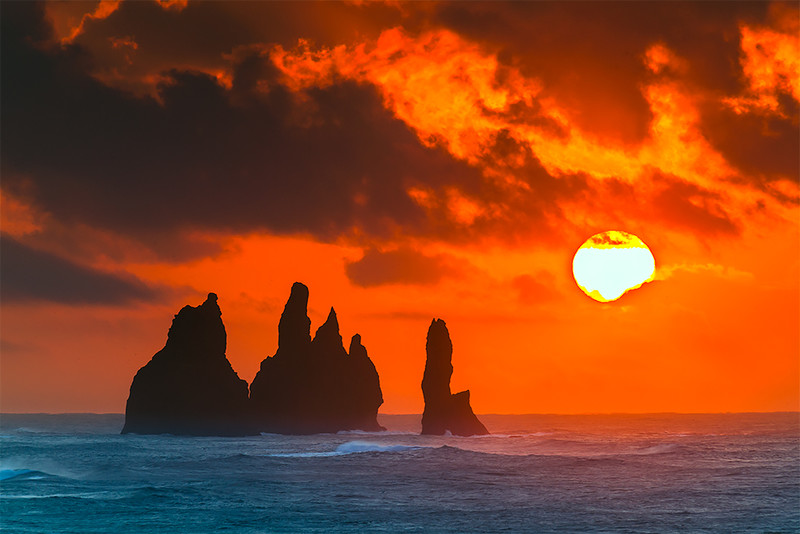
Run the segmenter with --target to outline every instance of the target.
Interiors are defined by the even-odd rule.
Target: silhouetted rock
[[[482,435],[489,433],[472,411],[469,401],[469,390],[453,394],[450,390],[450,381],[453,370],[452,361],[452,344],[444,320],[434,319],[429,328],[426,345],[427,359],[422,383],[422,387],[425,404],[422,420],[422,434],[442,435],[447,431],[459,436]]]
[[[307,314],[308,288],[299,282],[294,284],[279,323],[278,349],[275,355],[262,361],[260,370],[251,384],[250,402],[255,423],[259,430],[267,432],[297,434],[323,433],[350,430],[378,431],[384,429],[377,422],[377,410],[383,401],[378,374],[363,345],[359,334],[352,338],[349,355],[344,348],[335,311],[331,308],[328,318],[317,331],[312,341],[310,334],[310,320]]]
[[[226,357],[226,335],[215,293],[210,293],[206,301],[198,307],[186,306],[174,317],[165,347],[153,356],[150,362],[140,369],[133,379],[127,403],[125,425],[121,433],[231,436],[256,434],[247,417],[248,399],[248,384],[237,376]]]

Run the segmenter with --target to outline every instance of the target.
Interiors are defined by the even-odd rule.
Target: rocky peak
[[[157,434],[162,433],[194,435],[246,435],[256,433],[248,420],[248,384],[237,376],[226,357],[226,334],[216,294],[209,293],[207,299],[198,307],[186,306],[173,318],[166,345],[134,376],[126,408],[126,415],[123,433]]]
[[[361,337],[359,334],[355,334],[351,339],[351,341],[348,353],[351,358],[356,357],[366,357],[367,353],[366,348],[362,345],[361,341]]]
[[[307,309],[309,294],[308,286],[296,281],[291,288],[290,296],[279,321],[278,351],[276,358],[282,353],[295,353],[303,350],[311,343],[310,330],[310,319],[307,314]]]
[[[332,306],[326,320],[316,331],[313,342],[314,345],[321,345],[332,348],[343,348],[343,341],[339,329],[339,325],[336,313]]]
[[[166,346],[177,358],[224,358],[226,349],[226,333],[221,317],[221,311],[217,303],[217,295],[209,292],[207,299],[200,306],[194,307],[187,305],[175,316],[168,333],[168,338]]]

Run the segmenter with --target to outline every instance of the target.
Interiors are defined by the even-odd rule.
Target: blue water
[[[3,532],[166,532],[170,533],[351,532],[421,532],[656,533],[671,532],[758,533],[800,533],[800,413],[767,414],[560,416],[534,415],[480,416],[493,435],[473,438],[419,436],[420,416],[379,416],[388,432],[293,436],[266,435],[246,438],[205,438],[121,435],[122,415],[0,415],[0,524]]]

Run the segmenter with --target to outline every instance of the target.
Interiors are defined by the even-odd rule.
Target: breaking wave
[[[378,452],[400,452],[425,448],[429,447],[402,445],[397,444],[393,445],[384,445],[372,442],[355,440],[340,444],[334,451],[305,452],[289,453],[276,453],[270,454],[267,456],[280,457],[325,457],[338,456],[361,453]]]
[[[0,481],[14,478],[22,476],[31,473],[35,473],[35,471],[27,469],[0,469]]]

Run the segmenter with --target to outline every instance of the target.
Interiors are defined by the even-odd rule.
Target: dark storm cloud
[[[428,256],[410,248],[403,248],[395,250],[383,252],[372,249],[368,250],[361,259],[347,264],[345,270],[348,277],[354,284],[364,287],[368,287],[389,284],[435,284],[445,277],[455,275],[463,271],[454,258],[441,254]]]
[[[651,113],[641,91],[641,83],[649,76],[642,57],[649,46],[661,42],[688,61],[687,78],[702,88],[727,93],[738,93],[741,88],[741,69],[739,65],[738,23],[743,20],[764,21],[768,7],[766,2],[450,2],[437,4],[434,17],[439,23],[499,51],[500,59],[519,66],[526,75],[543,79],[545,91],[553,94],[576,114],[578,124],[590,131],[628,142],[640,141],[647,135]]]
[[[700,110],[700,130],[713,147],[757,185],[765,181],[782,178],[800,179],[797,152],[800,141],[797,103],[788,93],[780,96],[782,115],[755,113],[736,114],[720,99],[747,93],[748,84],[741,68],[740,24],[767,25],[772,17],[769,2],[461,2],[437,4],[433,17],[439,23],[497,50],[500,58],[519,67],[527,75],[543,79],[545,92],[553,94],[574,113],[577,123],[591,132],[629,142],[642,141],[647,135],[652,116],[642,92],[642,83],[652,78],[642,58],[649,47],[660,42],[682,59],[682,72],[672,72],[671,77],[679,79],[693,91],[708,95]],[[796,10],[796,4],[786,3],[787,10]]]
[[[191,66],[206,72],[217,72],[227,67],[227,55],[237,47],[263,43],[277,43],[291,48],[301,39],[316,45],[332,46],[360,39],[376,37],[381,29],[401,24],[401,11],[395,7],[379,2],[372,2],[361,5],[342,2],[229,1],[223,2],[191,2],[183,9],[163,9],[155,1],[123,1],[108,17],[84,20],[83,30],[72,42],[88,50],[92,56],[91,73],[109,84],[140,94],[152,93],[153,76],[170,68]],[[74,9],[69,4],[47,3],[47,14],[60,28],[59,37],[69,36],[67,21]]]
[[[672,226],[686,229],[708,235],[723,234],[738,234],[740,229],[723,207],[719,194],[706,191],[694,185],[667,177],[661,177],[660,181],[669,184],[653,198],[652,207],[656,217],[660,218]]]
[[[717,103],[709,103],[704,107],[702,129],[704,135],[714,147],[732,164],[737,167],[753,181],[766,181],[772,178],[788,178],[796,181],[800,180],[800,161],[798,161],[798,147],[800,147],[800,128],[798,124],[798,103],[787,95],[782,99],[784,116],[773,113],[766,114],[753,112],[737,114],[728,107],[722,106]]]
[[[0,234],[0,298],[4,303],[42,301],[73,305],[100,304],[122,304],[134,301],[144,301],[156,298],[157,292],[138,280],[128,275],[120,276],[99,271],[73,263],[57,256],[30,248],[4,234]]]
[[[209,2],[190,2],[183,10],[166,10],[158,6],[156,2],[124,1],[105,19],[87,21],[83,32],[75,41],[95,50],[107,46],[110,39],[126,36],[132,37],[138,45],[137,54],[144,54],[147,63],[163,61],[167,64],[184,64],[217,59],[237,46],[268,42],[292,46],[301,38],[323,46],[332,46],[358,39],[375,37],[383,28],[395,26],[402,21],[401,12],[397,7],[382,2],[371,2],[358,5],[354,3],[321,1],[298,2],[290,1],[257,2],[247,1]]]
[[[256,76],[267,76],[268,95],[254,92],[246,61],[259,65],[253,57],[243,57],[229,93],[211,75],[172,69],[159,87],[160,99],[138,98],[105,86],[86,74],[90,59],[81,47],[51,48],[36,45],[22,29],[40,26],[41,8],[30,4],[4,5],[2,42],[3,189],[25,197],[64,223],[83,223],[133,235],[146,241],[147,235],[189,229],[249,230],[264,229],[279,232],[310,232],[321,238],[331,238],[358,227],[376,236],[423,230],[427,214],[406,195],[408,185],[422,181],[435,187],[456,183],[464,190],[476,189],[481,180],[480,171],[454,160],[442,150],[425,148],[405,124],[391,116],[373,87],[349,82],[309,91],[303,102],[274,80],[267,65]]]
[[[639,192],[636,184],[630,184],[612,180],[592,184],[586,198],[582,200],[593,212],[608,214],[608,222],[625,227],[628,232],[638,235],[648,232],[647,228],[654,224],[659,228],[668,228],[678,231],[690,232],[698,236],[740,235],[743,221],[728,211],[723,193],[709,191],[674,176],[655,171],[647,178],[654,184],[654,191],[646,196]],[[619,206],[624,206],[626,210],[620,211]],[[619,214],[627,217],[616,218]]]
[[[476,165],[457,161],[442,148],[424,147],[413,130],[387,110],[383,95],[373,85],[335,79],[331,85],[298,93],[287,88],[265,52],[273,42],[292,47],[302,36],[324,46],[370,38],[401,22],[410,34],[443,25],[477,42],[529,76],[542,79],[545,93],[578,113],[578,123],[593,133],[633,142],[645,137],[651,116],[641,91],[648,78],[642,55],[654,42],[661,42],[687,60],[686,82],[719,94],[737,94],[742,88],[737,24],[741,20],[762,21],[766,7],[758,3],[468,3],[381,5],[266,3],[192,3],[181,11],[160,9],[155,3],[125,2],[106,19],[89,21],[73,46],[56,47],[41,4],[2,3],[2,158],[3,190],[52,215],[64,232],[83,224],[135,239],[166,260],[215,252],[214,244],[201,239],[189,247],[184,238],[194,231],[307,233],[326,241],[345,235],[385,238],[425,235],[466,243],[488,236],[511,241],[519,239],[558,240],[574,218],[562,205],[590,206],[596,186],[588,175],[549,175],[531,151],[502,130]],[[709,120],[709,139],[744,170],[760,163],[757,147],[772,141],[780,152],[762,167],[764,173],[789,169],[796,133],[779,124],[755,134],[746,117],[725,116],[716,122]],[[657,200],[658,209],[642,208],[641,214],[700,232],[734,232],[736,226],[708,195],[698,206],[680,195],[704,196],[704,192],[668,186]],[[552,137],[566,139],[569,133],[554,121],[545,119],[536,105],[511,111],[511,121],[534,125]],[[449,209],[453,190],[478,206],[478,215],[468,224],[457,223]],[[155,96],[136,96],[108,78],[117,67],[129,83],[153,84],[152,73],[161,75]],[[111,40],[123,38],[137,43],[130,66],[122,61]],[[431,193],[428,204],[418,204],[406,194],[410,186]],[[222,65],[230,66],[233,78],[222,82],[208,73]],[[518,189],[487,177],[499,175],[516,178],[526,186]],[[724,139],[728,123],[745,131],[741,138]],[[622,188],[634,208],[645,201]],[[333,24],[308,14],[322,10]],[[613,217],[613,207],[601,211]]]

